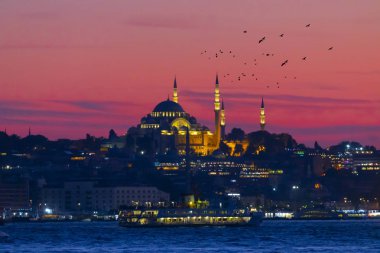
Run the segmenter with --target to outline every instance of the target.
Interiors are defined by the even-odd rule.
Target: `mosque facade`
[[[185,111],[179,102],[177,82],[175,78],[174,83],[172,99],[168,99],[161,102],[156,105],[152,112],[143,117],[137,127],[128,131],[128,135],[138,138],[145,138],[151,140],[150,148],[152,148],[156,154],[163,154],[169,152],[169,150],[176,150],[180,155],[184,155],[188,152],[198,155],[205,156],[210,154],[219,148],[220,142],[224,139],[226,122],[224,108],[224,104],[221,99],[218,76],[216,76],[214,95],[214,99],[215,131],[213,132],[205,126],[198,123],[196,118]]]

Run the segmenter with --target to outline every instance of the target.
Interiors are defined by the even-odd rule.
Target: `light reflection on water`
[[[15,223],[0,227],[0,230],[10,235],[10,239],[0,242],[0,252],[125,252],[129,251],[138,252],[152,251],[157,252],[179,252],[183,251],[202,252],[237,252],[365,252],[380,252],[380,220],[358,220],[356,221],[264,221],[260,227],[205,227],[193,228],[189,227],[165,228],[126,228],[120,227],[114,222],[82,222],[60,223]]]

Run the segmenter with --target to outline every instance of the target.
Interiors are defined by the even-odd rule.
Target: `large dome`
[[[168,100],[161,102],[154,108],[153,112],[184,112],[183,108],[177,103],[172,101],[168,99]]]

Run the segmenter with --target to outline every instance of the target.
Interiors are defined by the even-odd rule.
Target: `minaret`
[[[263,96],[262,99],[260,111],[260,126],[262,131],[266,130],[265,129],[266,122],[265,121],[265,116],[264,103]]]
[[[178,103],[178,98],[177,87],[176,76],[174,80],[173,96],[173,102]]]
[[[214,103],[215,121],[215,131],[216,145],[218,149],[220,141],[221,135],[221,126],[220,107],[220,97],[219,86],[218,75],[216,75],[215,90],[214,95],[215,93]]]
[[[225,137],[225,118],[224,103],[224,102],[222,97],[222,102],[220,115],[221,121],[220,123],[221,127],[221,139],[223,140]]]

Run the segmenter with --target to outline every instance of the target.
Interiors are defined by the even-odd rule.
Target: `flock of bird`
[[[224,57],[239,58],[238,54],[231,50],[224,50],[220,49],[215,52],[211,52],[204,50],[200,53],[202,56],[206,56],[208,60],[211,60]],[[259,81],[259,76],[254,73],[249,73],[243,72],[236,74],[226,73],[221,75],[232,83],[236,82],[234,81],[240,82],[243,78],[250,77],[255,81]],[[252,62],[243,61],[242,64],[249,67],[250,66],[254,67],[258,65],[258,57],[255,57]],[[279,63],[279,67],[284,67],[290,63],[289,59],[285,59]],[[267,40],[268,40],[267,36],[263,36],[262,38],[258,40],[258,44],[263,44]],[[270,52],[265,52],[260,55],[267,57],[272,57],[276,55]],[[280,88],[280,82],[278,80],[275,84],[276,88]],[[307,61],[308,57],[304,56],[304,57],[300,58],[301,61]],[[282,38],[286,35],[282,32],[279,36],[279,38]],[[307,24],[304,28],[310,28],[312,24]],[[329,51],[334,50],[332,46],[327,49]],[[248,32],[247,30],[243,30],[243,34],[247,34]],[[271,87],[271,85],[266,85],[267,89]],[[288,79],[288,76],[284,76],[283,79]],[[293,78],[294,79],[298,78],[295,75]]]

